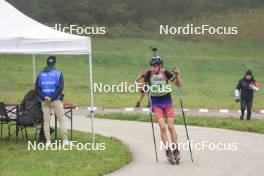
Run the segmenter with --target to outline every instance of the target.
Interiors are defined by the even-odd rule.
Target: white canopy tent
[[[36,76],[35,55],[46,54],[50,54],[57,55],[55,54],[68,55],[82,55],[84,54],[89,56],[89,71],[90,93],[90,106],[91,118],[92,136],[93,142],[95,142],[94,123],[94,114],[93,91],[92,62],[92,58],[91,41],[90,37],[87,37],[69,34],[57,31],[34,20],[25,15],[19,11],[14,7],[4,0],[0,0],[0,22],[1,26],[0,31],[0,54],[32,54],[33,68],[33,80],[35,83]]]

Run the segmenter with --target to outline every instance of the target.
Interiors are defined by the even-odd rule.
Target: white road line
[[[220,109],[219,112],[222,113],[228,113],[230,111],[227,109]]]
[[[241,110],[238,110],[238,113],[241,113]],[[247,113],[247,110],[245,110],[245,113]]]
[[[88,107],[88,110],[90,111],[93,109],[91,107]],[[93,107],[94,112],[95,111],[97,110],[97,107]]]
[[[149,112],[150,111],[149,108],[142,108],[142,111],[145,112]]]
[[[208,113],[208,109],[199,109],[199,112],[204,113]]]
[[[184,112],[188,112],[190,110],[188,109],[183,109]]]
[[[134,111],[134,108],[126,108],[123,110],[128,111]]]
[[[123,111],[130,112],[136,111],[134,112],[150,112],[149,108],[139,108],[139,109],[131,107],[125,107],[127,108],[114,109],[121,112]],[[185,107],[184,112],[191,112],[193,110],[200,113],[210,113],[211,109],[202,108],[198,109],[190,109],[186,108]],[[241,113],[241,111],[239,110],[222,109],[213,109],[212,111],[215,112],[215,111],[221,113],[231,113],[235,111],[237,113]],[[101,107],[94,107],[94,111],[107,111],[107,107],[106,109]],[[260,110],[258,110],[254,113],[259,114],[264,114],[264,109]],[[173,110],[180,111],[181,111],[181,109],[178,108],[176,109]],[[89,111],[91,111],[91,107],[87,107]],[[80,107],[76,107],[77,110],[81,108]],[[245,112],[246,113],[247,113],[246,109]]]

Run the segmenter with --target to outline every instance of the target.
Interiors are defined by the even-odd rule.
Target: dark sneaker
[[[140,103],[138,102],[135,107],[138,108],[140,108]]]

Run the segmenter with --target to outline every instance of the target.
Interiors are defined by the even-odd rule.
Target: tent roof
[[[91,41],[90,37],[79,36],[77,35],[73,35],[61,32],[44,25],[30,18],[19,11],[14,7],[4,0],[0,0],[0,22],[1,26],[0,31],[0,53],[15,54],[91,54]]]

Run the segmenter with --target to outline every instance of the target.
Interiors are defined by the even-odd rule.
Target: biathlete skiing
[[[178,69],[174,69],[173,73],[163,68],[163,63],[162,59],[154,53],[154,56],[150,60],[150,70],[147,71],[144,78],[145,85],[144,86],[144,91],[146,86],[149,86],[150,89],[149,94],[150,104],[152,112],[154,112],[155,116],[160,128],[160,131],[163,144],[166,146],[165,150],[167,159],[172,163],[179,164],[180,158],[180,153],[178,148],[177,139],[177,135],[174,126],[174,113],[171,95],[171,84],[170,86],[169,81],[177,86],[181,86],[181,82],[179,77],[179,73]],[[166,119],[168,129],[170,134],[171,140],[171,145],[169,145],[168,139],[166,131],[166,123],[164,119]],[[154,141],[155,144],[155,138]]]

